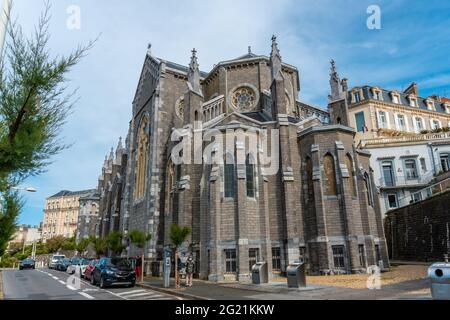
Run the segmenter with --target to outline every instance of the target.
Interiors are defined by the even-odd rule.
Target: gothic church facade
[[[284,272],[288,264],[302,259],[311,274],[348,273],[364,272],[368,266],[377,265],[387,268],[389,264],[378,198],[369,162],[370,154],[354,147],[355,130],[348,126],[348,110],[345,90],[333,62],[330,81],[329,113],[298,101],[300,90],[300,76],[297,68],[282,61],[275,36],[270,56],[257,55],[252,52],[232,60],[219,62],[208,74],[199,70],[197,54],[194,50],[188,67],[158,58],[148,50],[133,104],[133,114],[124,151],[127,155],[121,183],[123,193],[117,230],[126,233],[137,228],[153,235],[146,248],[147,270],[162,260],[164,248],[170,245],[169,231],[172,223],[190,227],[192,232],[182,249],[193,253],[197,262],[197,277],[213,281],[232,280],[245,281],[249,279],[252,265],[257,261],[267,261],[271,275]],[[198,146],[185,142],[197,135],[202,136],[200,159],[206,149],[211,161],[207,163],[197,162],[174,162],[173,150],[180,150],[181,145],[186,146],[178,156],[183,158],[198,159]],[[226,143],[218,143],[214,135],[241,132]],[[138,254],[137,249],[130,246],[127,254]]]

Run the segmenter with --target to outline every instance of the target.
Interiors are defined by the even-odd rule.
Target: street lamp
[[[36,193],[37,191],[38,190],[32,187],[23,188],[15,187],[11,187],[11,189],[19,191],[26,191],[32,193]]]

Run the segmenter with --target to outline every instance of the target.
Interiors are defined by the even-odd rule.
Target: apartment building
[[[46,199],[44,211],[44,216],[42,236],[44,242],[49,239],[56,236],[73,237],[75,234],[77,228],[79,208],[79,198],[89,194],[96,190],[89,190],[73,192],[64,190]]]

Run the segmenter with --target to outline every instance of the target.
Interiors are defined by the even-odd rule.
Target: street
[[[3,288],[5,300],[179,300],[180,298],[163,293],[139,287],[129,288],[121,288],[123,287],[101,289],[81,279],[79,288],[73,283],[67,281],[70,275],[66,273],[48,269],[38,269],[36,270],[12,270],[2,272],[3,276]]]

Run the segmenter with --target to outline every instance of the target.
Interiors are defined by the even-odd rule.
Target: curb
[[[177,291],[171,289],[167,289],[147,284],[136,283],[136,286],[149,289],[163,293],[170,294],[168,295],[173,295],[190,300],[211,300],[213,299],[198,296]]]
[[[2,275],[2,271],[0,271],[0,300],[3,300],[4,299],[3,290]]]

